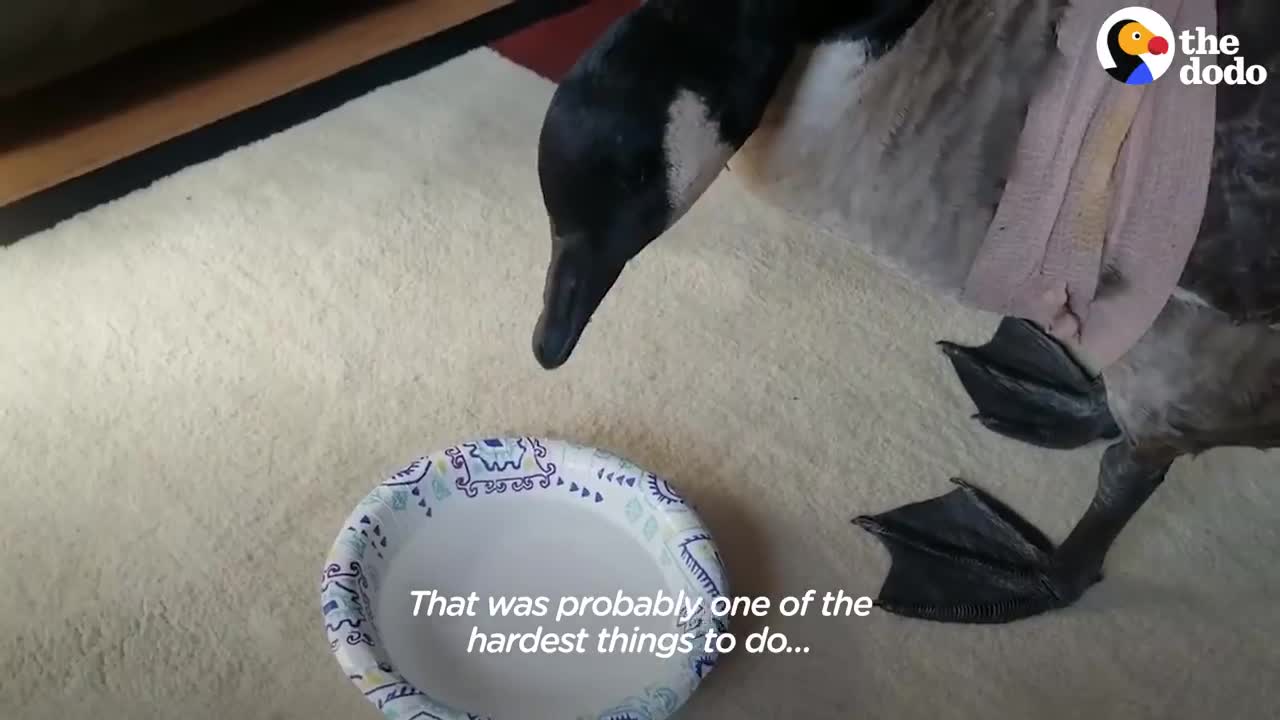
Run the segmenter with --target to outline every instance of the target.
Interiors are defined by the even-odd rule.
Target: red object
[[[491,47],[510,60],[528,68],[548,79],[559,82],[576,61],[616,20],[640,6],[640,0],[594,0],[581,8],[557,17],[538,23],[495,42]]]
[[[1157,55],[1161,55],[1169,51],[1169,43],[1164,37],[1155,36],[1149,42],[1148,49],[1150,53]]]

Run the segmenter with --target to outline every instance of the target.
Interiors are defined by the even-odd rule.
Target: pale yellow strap
[[[1072,174],[1066,197],[1070,200],[1057,222],[1078,245],[1100,249],[1105,245],[1108,221],[1113,195],[1111,183],[1122,145],[1127,137],[1137,114],[1145,88],[1133,86],[1118,86],[1115,90],[1109,91],[1107,99],[1087,132]]]

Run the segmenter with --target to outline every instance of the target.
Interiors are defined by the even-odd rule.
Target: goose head
[[[878,19],[899,17],[904,7],[921,5],[928,0],[651,0],[617,22],[581,57],[556,89],[539,132],[538,173],[551,233],[551,254],[545,280],[542,309],[533,334],[532,348],[537,361],[546,369],[558,368],[569,359],[590,319],[623,273],[626,264],[683,217],[755,131],[798,48],[833,28],[871,27]]]

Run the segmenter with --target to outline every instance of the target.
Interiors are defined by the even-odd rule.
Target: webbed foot
[[[986,427],[999,434],[1040,447],[1059,449],[1077,448],[1101,439],[1115,439],[1121,434],[1108,408],[1105,389],[1101,379],[1090,377],[1060,343],[1027,320],[1005,317],[991,341],[979,347],[967,347],[944,341],[939,344],[978,410],[976,417]]]
[[[1121,440],[1103,452],[1094,499],[1066,539],[1057,548],[1042,532],[988,493],[956,479],[957,489],[931,500],[907,505],[878,515],[857,517],[854,522],[878,537],[890,553],[892,564],[876,604],[898,615],[938,621],[975,624],[1010,622],[1074,604],[1089,587],[1101,580],[1103,561],[1119,534],[1160,485],[1180,451],[1164,445],[1137,446]]]
[[[854,522],[879,538],[889,552],[893,563],[875,604],[894,614],[935,621],[974,624],[1011,622],[1070,605],[1102,577],[1096,568],[1089,572],[1069,572],[1055,567],[1055,546],[1044,534],[988,493],[955,479],[957,489],[931,500],[907,505],[879,515],[857,517]]]

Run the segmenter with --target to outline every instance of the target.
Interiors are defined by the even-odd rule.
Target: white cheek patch
[[[735,151],[722,142],[718,128],[711,118],[705,102],[693,92],[681,88],[669,108],[664,142],[667,170],[669,201],[674,211],[673,219],[686,212],[716,178]]]
[[[871,45],[865,40],[843,40],[817,46],[813,49],[788,107],[789,121],[803,127],[827,127],[847,116],[851,102],[855,102],[862,96],[858,90],[858,81],[871,62]]]
[[[868,71],[876,65],[869,42],[840,40],[806,48],[795,60],[757,130],[742,151],[743,162],[732,167],[752,189],[822,223],[836,222],[836,218],[823,219],[827,213],[837,212],[853,214],[849,207],[849,191],[856,187],[862,195],[866,195],[865,168],[876,166],[881,155],[876,137],[884,112],[876,112],[883,103],[862,104],[876,92],[868,83]]]

